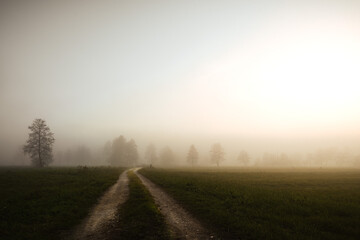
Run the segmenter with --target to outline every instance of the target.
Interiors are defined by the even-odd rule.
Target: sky
[[[91,0],[87,1],[67,0],[19,0],[7,1],[1,0],[0,8],[0,154],[15,149],[24,144],[28,132],[27,128],[35,118],[44,118],[55,135],[57,148],[78,144],[99,145],[120,135],[133,138],[144,145],[152,142],[164,144],[181,142],[185,146],[202,141],[231,143],[235,150],[238,144],[251,148],[258,142],[260,148],[275,148],[274,142],[281,141],[284,148],[292,140],[293,147],[302,142],[309,145],[319,144],[359,144],[360,128],[360,1],[345,0],[341,1],[279,1],[275,0],[229,1],[132,1]]]

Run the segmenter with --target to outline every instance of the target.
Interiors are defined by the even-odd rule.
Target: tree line
[[[308,154],[305,158],[301,156],[290,156],[284,153],[277,154],[275,153],[264,153],[262,157],[258,157],[252,161],[254,166],[276,167],[279,166],[285,167],[308,166],[347,166],[360,166],[360,155],[352,155],[344,151],[339,151],[333,147],[326,149],[320,149],[313,153]],[[28,128],[30,132],[26,143],[23,147],[23,152],[30,156],[32,165],[38,167],[46,167],[54,161],[53,152],[53,147],[55,140],[54,135],[43,119],[35,119],[32,124]],[[108,163],[113,166],[118,166],[133,167],[139,165],[140,160],[137,143],[133,139],[127,140],[124,136],[120,136],[106,143],[104,149],[104,154]],[[149,144],[144,153],[144,159],[147,164],[152,165],[161,165],[163,166],[176,164],[177,157],[169,146],[165,147],[158,152],[154,144]],[[90,149],[84,146],[79,146],[77,149],[58,154],[59,158],[65,159],[68,164],[75,163],[82,165],[88,164],[91,157]],[[225,152],[220,143],[214,143],[210,149],[210,162],[218,166],[225,160]],[[186,162],[193,167],[199,163],[199,154],[195,146],[191,144],[186,156]],[[243,166],[249,166],[250,160],[249,154],[245,151],[241,150],[237,158],[237,162]]]
[[[39,167],[43,167],[47,166],[53,162],[53,146],[55,141],[54,134],[46,124],[45,120],[39,118],[34,120],[32,124],[28,128],[30,131],[26,143],[23,147],[23,152],[30,156],[33,166]],[[120,166],[133,167],[139,165],[139,156],[137,144],[134,139],[127,140],[124,136],[120,136],[112,141],[105,143],[104,152],[110,165],[115,166]],[[144,159],[151,165],[157,164],[166,165],[172,165],[177,158],[171,148],[167,146],[161,150],[158,157],[156,147],[150,143],[146,149]],[[219,143],[213,145],[210,152],[211,156],[211,161],[218,166],[224,159],[225,152]],[[90,152],[88,148],[81,146],[73,153],[69,150],[63,157],[76,158],[80,157],[81,159],[90,158]],[[187,162],[193,166],[197,164],[199,159],[199,155],[197,150],[194,145],[191,145],[187,155]]]

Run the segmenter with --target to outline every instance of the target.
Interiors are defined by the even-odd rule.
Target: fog
[[[44,119],[55,136],[53,165],[110,165],[105,149],[106,144],[121,136],[135,141],[138,148],[138,164],[149,163],[144,155],[149,144],[155,145],[158,156],[173,156],[172,166],[188,165],[186,160],[189,148],[193,143],[199,154],[198,165],[215,165],[209,160],[212,144],[220,143],[224,150],[224,160],[220,165],[243,166],[238,157],[242,149],[250,155],[247,166],[300,167],[310,166],[323,167],[360,167],[360,107],[360,2],[355,0],[335,1],[180,1],[116,1],[106,0],[74,1],[16,0],[0,2],[0,165],[30,165],[30,160],[21,152],[29,133],[28,127],[36,117]],[[162,165],[160,160],[155,165]]]

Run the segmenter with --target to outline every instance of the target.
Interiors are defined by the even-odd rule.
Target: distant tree
[[[243,150],[241,151],[240,151],[239,155],[237,160],[238,160],[239,163],[245,166],[247,166],[249,164],[250,158],[247,152]]]
[[[136,166],[139,157],[136,143],[135,142],[132,138],[128,143],[127,141],[127,159],[129,166]]]
[[[125,137],[121,136],[113,140],[112,144],[106,143],[104,147],[103,153],[105,156],[109,156],[109,161],[111,165],[116,166],[124,166],[128,167],[132,166],[136,166],[139,157],[137,149],[137,146],[134,140],[127,141]]]
[[[127,152],[126,154],[127,145],[125,137],[121,136],[113,140],[111,148],[111,153],[109,159],[110,164],[113,166],[123,166],[127,165]]]
[[[153,165],[157,160],[156,148],[155,147],[153,144],[149,144],[145,152],[145,158],[148,163]]]
[[[213,145],[210,152],[211,156],[211,162],[217,164],[215,165],[219,166],[220,162],[224,161],[224,155],[225,155],[224,151],[222,147],[219,143],[217,143]]]
[[[199,157],[198,153],[194,145],[191,145],[188,152],[187,157],[187,162],[193,166],[196,164],[197,164]]]
[[[26,143],[23,148],[24,153],[29,155],[31,159],[33,165],[37,167],[44,167],[49,165],[53,160],[52,148],[55,141],[54,135],[50,130],[46,123],[43,119],[35,119],[32,124],[32,125],[28,127],[30,130],[29,137]]]
[[[160,156],[160,162],[164,165],[170,165],[174,164],[175,160],[175,156],[171,148],[167,146],[161,151]]]

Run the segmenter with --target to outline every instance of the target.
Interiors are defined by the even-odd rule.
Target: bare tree
[[[194,145],[191,145],[189,149],[189,151],[187,155],[187,162],[193,166],[198,162],[199,156],[197,151]]]
[[[247,152],[243,150],[241,151],[240,152],[238,158],[239,163],[245,166],[247,166],[250,160],[250,158]]]
[[[145,154],[145,158],[148,162],[149,163],[152,165],[157,161],[156,149],[154,145],[153,144],[149,144],[147,148]]]
[[[224,157],[225,154],[223,149],[221,145],[218,143],[217,143],[213,145],[210,152],[211,156],[211,162],[216,164],[218,167],[220,163],[221,162],[225,160]]]
[[[29,134],[29,138],[23,148],[24,154],[29,154],[33,165],[37,167],[41,167],[48,166],[53,160],[52,147],[55,141],[54,135],[50,130],[43,119],[35,119],[32,124],[32,125],[28,127],[31,131]]]

